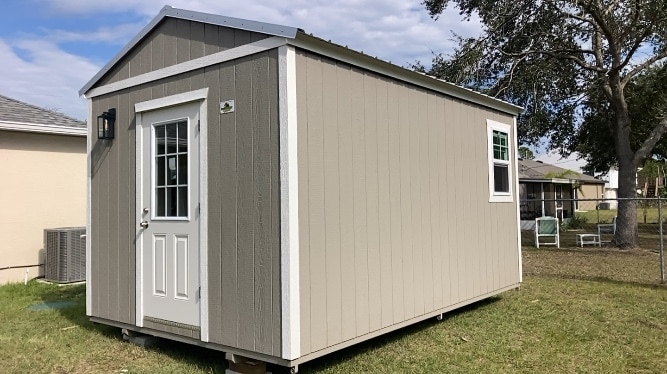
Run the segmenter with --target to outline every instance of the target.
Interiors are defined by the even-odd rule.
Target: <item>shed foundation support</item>
[[[124,340],[142,347],[145,348],[149,348],[155,346],[159,338],[156,337],[137,332],[126,329],[122,329],[123,340]]]
[[[256,360],[230,353],[226,353],[225,356],[226,359],[229,363],[229,368],[225,372],[225,374],[270,374],[266,369],[266,363],[261,361]]]

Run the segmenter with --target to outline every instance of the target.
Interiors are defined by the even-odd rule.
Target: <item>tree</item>
[[[523,159],[527,159],[531,160],[534,159],[534,153],[529,148],[524,146],[520,146],[518,149],[519,158],[520,157]]]
[[[450,3],[457,4],[465,20],[477,14],[483,26],[480,38],[458,38],[459,44],[450,60],[437,55],[429,73],[522,106],[527,110],[519,119],[520,142],[525,143],[544,137],[549,138],[551,148],[567,150],[577,146],[579,129],[585,117],[598,105],[606,106],[611,114],[610,122],[598,124],[595,130],[600,136],[610,136],[619,172],[619,198],[630,198],[636,195],[635,170],[652,151],[667,129],[667,118],[654,118],[649,132],[640,144],[632,144],[634,128],[628,108],[626,88],[636,77],[667,58],[667,0],[423,0],[431,16],[437,18]],[[620,200],[614,244],[625,249],[638,247],[636,201]]]
[[[667,81],[667,64],[660,64],[647,70],[636,77],[627,85],[625,90],[629,114],[632,121],[633,130],[630,139],[633,149],[637,149],[646,140],[655,124],[656,118],[660,118],[667,110]],[[614,151],[614,140],[610,131],[599,131],[613,122],[614,113],[599,94],[589,100],[588,104],[590,111],[586,114],[577,134],[577,138],[569,150],[578,152],[587,163],[585,170],[589,172],[605,171],[617,165],[616,155]],[[648,161],[652,158],[659,159],[667,159],[667,139],[663,138],[656,144]]]

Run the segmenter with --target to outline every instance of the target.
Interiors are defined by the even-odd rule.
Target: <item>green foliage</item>
[[[626,98],[633,129],[631,136],[631,142],[633,149],[638,149],[645,140],[649,137],[657,119],[664,117],[667,113],[667,64],[660,64],[639,75],[626,86]],[[587,162],[586,170],[591,171],[605,171],[618,163],[615,149],[613,131],[608,130],[614,119],[614,114],[610,107],[598,93],[589,97],[587,111],[570,150],[579,152]],[[662,138],[657,144],[649,156],[658,159],[667,159],[667,139]],[[651,162],[651,158],[645,161]]]
[[[569,229],[580,229],[586,227],[585,225],[588,223],[588,218],[585,216],[580,214],[576,214],[572,217],[571,217],[567,223],[566,228]]]
[[[534,159],[534,153],[529,148],[524,146],[520,146],[518,149],[519,157],[521,157],[523,159],[530,160]]]

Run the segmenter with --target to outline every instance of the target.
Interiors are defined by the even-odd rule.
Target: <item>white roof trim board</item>
[[[89,90],[135,46],[148,34],[166,17],[182,19],[266,34],[286,38],[287,44],[348,63],[362,68],[425,88],[513,115],[523,112],[523,108],[515,105],[433,77],[412,71],[385,61],[318,38],[308,34],[297,28],[241,19],[206,13],[173,8],[166,5],[155,18],[148,24],[108,63],[89,81],[79,90],[79,95],[89,96]],[[156,76],[160,75],[159,70],[152,73]]]
[[[0,121],[0,130],[18,131],[27,132],[45,133],[50,134],[66,135],[87,136],[87,128],[79,128],[59,126],[16,122]]]

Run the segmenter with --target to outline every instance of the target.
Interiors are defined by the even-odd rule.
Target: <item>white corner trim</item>
[[[135,112],[138,113],[159,109],[199,100],[206,100],[208,92],[208,87],[200,89],[155,99],[137,103],[135,105]]]
[[[282,356],[285,360],[293,360],[300,357],[300,299],[299,276],[299,248],[298,181],[297,142],[297,122],[296,57],[295,48],[291,46],[281,46],[279,50],[279,116],[280,138],[280,199],[281,223],[280,227],[281,239],[280,243],[281,263]]]
[[[144,163],[144,157],[142,151],[143,138],[142,123],[142,113],[137,111],[136,116],[135,139],[135,225],[135,229],[142,220],[142,215],[141,211],[143,206],[143,184],[142,171]],[[136,266],[135,277],[135,313],[135,326],[143,327],[144,306],[143,293],[143,271],[144,267],[143,260],[143,230],[137,230],[135,246],[135,262]]]
[[[286,44],[286,38],[274,36],[254,42],[198,58],[126,79],[95,88],[85,93],[85,97],[89,98],[94,97],[143,84],[187,72],[254,54],[278,47]]]
[[[92,237],[91,233],[92,221],[92,147],[93,132],[91,125],[87,130],[88,131],[87,142],[87,155],[86,188],[86,237],[85,241],[86,245],[86,316],[92,316],[92,289],[91,285],[92,277],[92,264],[91,243]],[[92,99],[87,99],[88,113],[88,120],[91,124],[93,114],[92,103]]]
[[[518,168],[518,162],[514,162],[514,171],[516,176],[514,182],[515,189],[517,196],[516,210],[517,214],[517,237],[518,259],[519,282],[522,282],[523,275],[522,268],[522,257],[521,236],[520,213],[519,193]],[[518,159],[517,119],[516,117],[513,117],[512,137],[514,149],[510,157],[514,160]]]
[[[494,189],[494,177],[493,172],[494,168],[493,145],[493,130],[504,132],[508,134],[508,138],[509,146],[515,148],[514,141],[512,140],[512,136],[516,137],[515,133],[511,132],[511,126],[507,124],[492,120],[487,119],[487,142],[489,190],[489,202],[499,202],[510,203],[514,201],[514,193],[517,189],[513,185],[513,171],[514,167],[512,165],[516,166],[517,162],[511,156],[517,151],[514,149],[510,149],[509,156],[510,157],[508,170],[509,186],[509,193],[503,194],[496,193]]]
[[[199,110],[200,129],[199,132],[199,163],[200,187],[199,199],[200,209],[199,213],[200,217],[199,234],[200,261],[200,341],[209,342],[209,295],[208,272],[208,187],[208,183],[207,131],[208,127],[207,116],[207,100],[205,97],[200,105]]]
[[[62,135],[86,136],[88,133],[88,128],[79,128],[60,126],[30,123],[7,121],[0,121],[0,130],[18,131]],[[89,109],[88,123],[93,123],[92,113]]]

